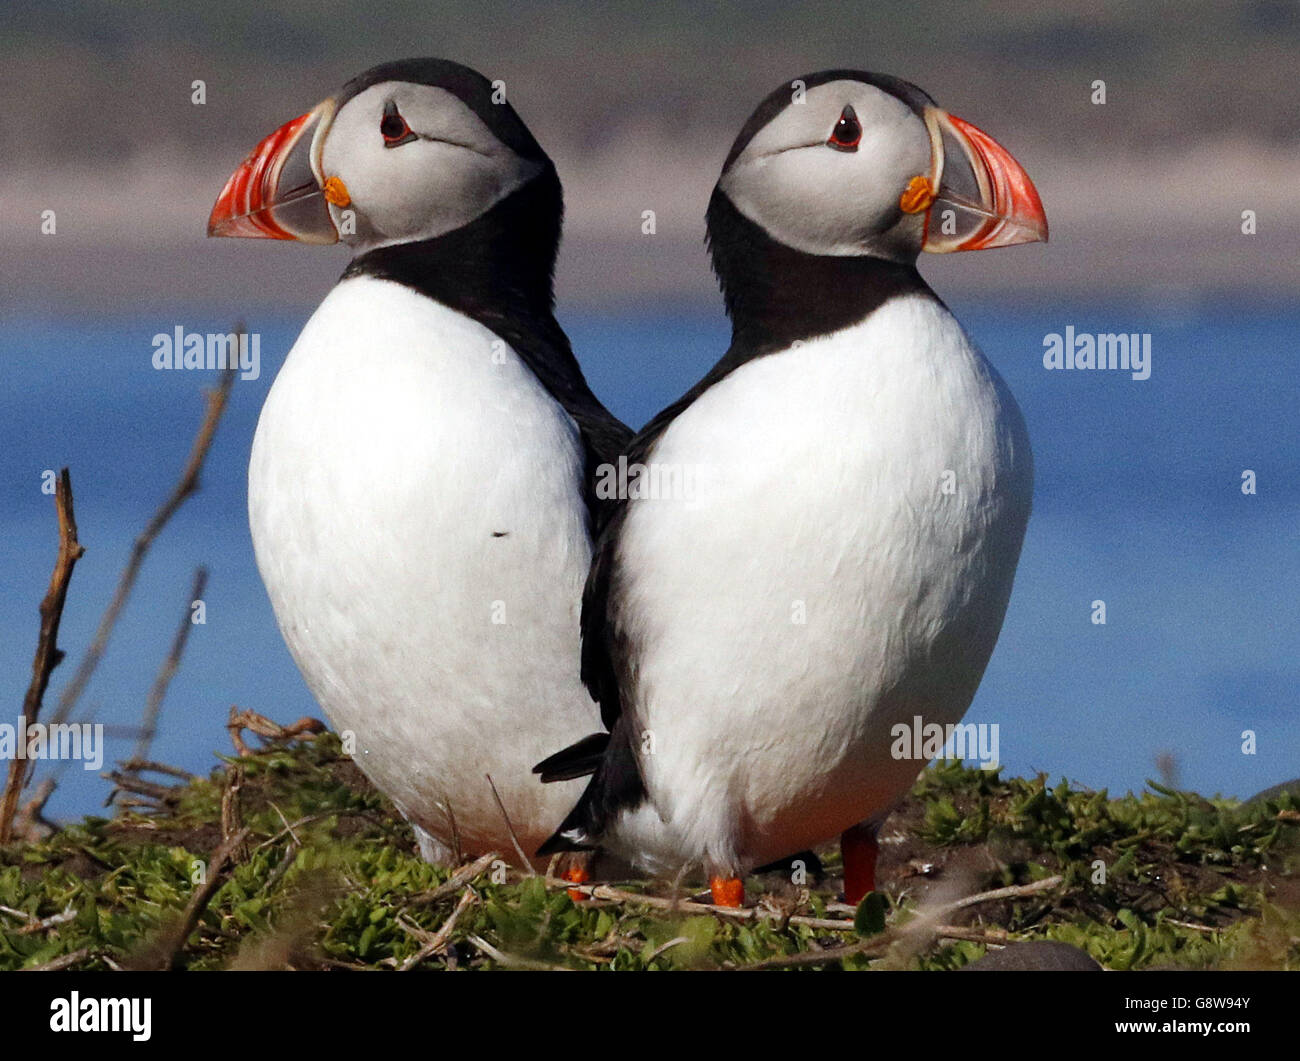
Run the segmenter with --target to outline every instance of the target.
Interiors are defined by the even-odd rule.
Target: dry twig
[[[554,877],[545,880],[547,887],[581,892],[595,900],[613,903],[639,903],[656,909],[685,914],[707,913],[733,920],[762,920],[769,916],[768,910],[751,907],[727,907],[681,899],[667,899],[599,884],[577,884]],[[827,931],[853,931],[853,919],[828,919],[794,915],[784,919],[783,923]]]
[[[398,971],[404,972],[409,971],[421,963],[444,949],[458,920],[463,912],[478,899],[473,889],[467,887],[462,894],[459,902],[447,919],[432,936],[430,936],[418,952],[403,962]],[[398,923],[406,927],[404,918],[399,918]]]
[[[194,892],[176,927],[164,937],[158,950],[160,968],[167,970],[175,968],[190,935],[198,924],[200,918],[223,881],[227,865],[231,863],[233,854],[248,838],[250,830],[245,828],[223,842],[210,860],[204,880]]]
[[[190,594],[186,602],[182,619],[174,637],[170,650],[150,689],[142,719],[140,734],[131,760],[144,760],[156,733],[160,710],[168,688],[178,669],[193,624],[192,617],[193,603],[203,598],[208,576],[207,568],[201,566],[196,569]]]
[[[642,958],[646,964],[648,964],[670,949],[681,944],[690,942],[689,938],[684,936],[679,936],[668,940],[656,947]]]
[[[494,799],[506,825],[516,852],[519,857],[523,868],[529,877],[536,876],[536,872],[531,861],[524,852],[509,816],[490,775],[485,775]]]
[[[877,935],[843,946],[777,957],[737,967],[742,971],[792,967],[836,962],[848,957],[882,952],[918,930],[914,922],[896,927],[891,926]],[[1012,886],[979,893],[939,905],[924,913],[928,918],[987,902],[1031,896],[1058,886],[1064,879],[1060,876],[1054,876],[1025,885]],[[972,938],[971,930],[957,926],[935,926],[931,931],[937,936],[961,939]],[[987,937],[979,941],[1004,945],[1005,938]]]
[[[234,368],[224,371],[219,385],[206,393],[206,413],[195,438],[187,462],[176,485],[133,544],[129,558],[120,576],[115,592],[99,623],[91,644],[68,685],[64,690],[53,718],[54,722],[65,722],[71,714],[102,657],[112,632],[132,590],[140,569],[152,543],[184,501],[198,489],[200,474],[237,374]],[[236,328],[241,335],[245,329],[242,324]]]
[[[1214,934],[1222,930],[1211,926],[1170,918],[1166,918],[1165,923],[1208,934]]]
[[[124,773],[137,774],[148,772],[159,773],[177,778],[187,783],[196,780],[196,776],[185,769],[156,761],[131,758],[121,763],[121,768]]]
[[[104,806],[115,805],[119,807],[134,806],[143,806],[156,811],[175,805],[179,801],[184,785],[168,786],[145,780],[137,775],[118,770],[103,773],[102,777],[113,782],[113,786],[104,802]],[[121,797],[124,792],[143,797],[143,801]]]
[[[227,724],[227,728],[238,756],[244,759],[257,753],[247,746],[242,737],[243,730],[248,730],[271,742],[279,742],[326,732],[327,728],[321,720],[304,717],[285,727],[250,709],[242,710],[232,705]]]
[[[50,972],[61,971],[77,964],[90,957],[92,953],[91,948],[85,947],[72,952],[55,958],[45,963],[39,965],[28,967],[22,970],[28,972]]]
[[[24,699],[22,714],[23,731],[17,738],[26,743],[30,726],[37,721],[51,673],[65,655],[57,646],[57,637],[72,572],[84,549],[78,540],[69,470],[62,468],[57,481],[55,498],[59,530],[59,549],[47,592],[40,605],[40,629],[30,683]],[[26,781],[29,759],[16,756],[10,763],[0,806],[0,844],[11,840],[20,794]]]
[[[430,890],[413,896],[410,900],[411,905],[427,905],[437,901],[457,891],[489,868],[500,856],[495,852],[489,852],[472,862],[460,867],[442,884]]]
[[[515,955],[506,954],[485,941],[480,937],[472,935],[467,938],[477,948],[490,958],[505,966],[517,968],[554,971],[573,971],[562,965],[544,962]]]
[[[240,792],[244,779],[244,771],[241,764],[233,764],[227,768],[221,803],[221,827],[223,841],[229,841],[242,831],[246,833],[243,822]],[[232,858],[237,862],[247,861],[248,856],[248,847],[245,841],[232,848]],[[293,836],[293,842],[297,845],[297,837]]]
[[[580,891],[594,900],[615,903],[638,903],[655,909],[685,914],[708,913],[727,919],[744,921],[771,918],[771,912],[758,907],[738,908],[656,897],[599,884],[576,884],[553,877],[544,879],[548,888]],[[870,938],[843,946],[778,957],[741,967],[745,970],[826,963],[854,955],[882,951],[916,928],[914,923],[891,929]],[[1005,887],[968,896],[939,906],[928,912],[932,916],[993,901],[1031,896],[1059,885],[1064,878],[1056,876],[1025,885]],[[972,940],[992,945],[1004,945],[1008,937],[1000,930],[978,931],[963,926],[937,925],[932,930],[937,937]],[[852,918],[830,919],[794,915],[779,919],[782,924],[810,928],[816,931],[852,932],[856,929]]]
[[[24,919],[24,925],[16,930],[16,935],[24,935],[35,934],[74,920],[77,915],[76,909],[69,904],[62,912],[43,919],[37,918],[22,911],[8,907],[0,906],[0,912]]]

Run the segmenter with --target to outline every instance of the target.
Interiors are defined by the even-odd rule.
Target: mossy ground
[[[341,752],[336,737],[325,735],[299,744],[274,746],[238,761],[243,771],[237,811],[250,836],[182,945],[172,939],[207,863],[222,842],[222,802],[228,767],[168,791],[159,810],[85,819],[44,839],[0,848],[0,970],[40,966],[99,969],[168,965],[178,968],[392,969],[408,963],[419,969],[485,969],[508,965],[630,969],[728,968],[855,942],[860,935],[790,922],[789,915],[822,918],[836,914],[837,854],[824,851],[825,877],[800,887],[774,874],[748,883],[766,915],[744,923],[695,912],[655,909],[633,900],[572,902],[564,890],[498,867],[464,881],[420,861],[410,829]],[[949,935],[919,930],[883,951],[837,958],[804,967],[955,969],[981,956],[990,941],[1048,939],[1076,944],[1108,968],[1300,968],[1300,792],[1285,792],[1246,804],[1160,788],[1119,798],[1046,779],[1006,778],[951,763],[929,768],[883,830],[879,885],[888,895],[890,931],[926,920],[917,915],[942,899],[1061,875],[1061,885],[1036,894],[973,906],[940,918]],[[463,904],[443,947],[433,936]],[[669,887],[645,884],[650,893],[667,897]]]

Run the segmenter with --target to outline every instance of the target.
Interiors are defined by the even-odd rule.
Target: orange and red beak
[[[336,107],[332,99],[285,124],[261,141],[230,177],[213,207],[208,224],[208,236],[267,238],[326,244],[337,242],[339,237],[324,194],[325,181],[320,170],[320,153]]]
[[[937,190],[928,210],[924,250],[937,253],[985,249],[1048,240],[1048,225],[1039,195],[1025,170],[1000,143],[974,125],[935,107],[926,108],[925,117],[932,144],[931,186]]]

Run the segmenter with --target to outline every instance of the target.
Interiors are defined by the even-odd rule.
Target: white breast
[[[654,464],[698,473],[696,500],[635,501],[623,530],[619,560],[623,590],[616,618],[636,646],[630,708],[649,752],[641,760],[652,803],[626,816],[610,838],[611,846],[661,871],[695,860],[735,874],[823,841],[857,822],[886,812],[925,764],[891,759],[889,729],[895,721],[956,722],[968,707],[1001,628],[1030,506],[1033,467],[1022,417],[1004,384],[942,305],[913,295],[892,300],[852,329],[745,363],[676,418],[650,456]]]
[[[274,384],[260,417],[249,470],[250,523],[257,558],[280,628],[306,682],[337,731],[355,733],[357,762],[411,820],[443,843],[470,852],[511,851],[510,838],[484,775],[490,773],[526,851],[540,845],[582,789],[579,782],[542,786],[529,771],[534,762],[599,728],[598,711],[578,679],[578,608],[590,554],[582,497],[583,452],[575,425],[512,350],[480,324],[395,283],[358,277],[338,284],[310,319]]]

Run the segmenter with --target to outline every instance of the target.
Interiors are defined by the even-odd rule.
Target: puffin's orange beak
[[[217,199],[208,222],[208,236],[270,238],[325,244],[338,242],[338,232],[328,209],[319,163],[321,146],[333,118],[335,105],[332,99],[323,102],[311,111],[285,124],[261,141],[232,174]]]
[[[938,253],[983,249],[1048,240],[1048,224],[1037,190],[1022,166],[995,139],[977,127],[938,108],[927,108],[925,116],[932,143],[932,186],[938,188],[928,209],[927,228],[923,250]]]

